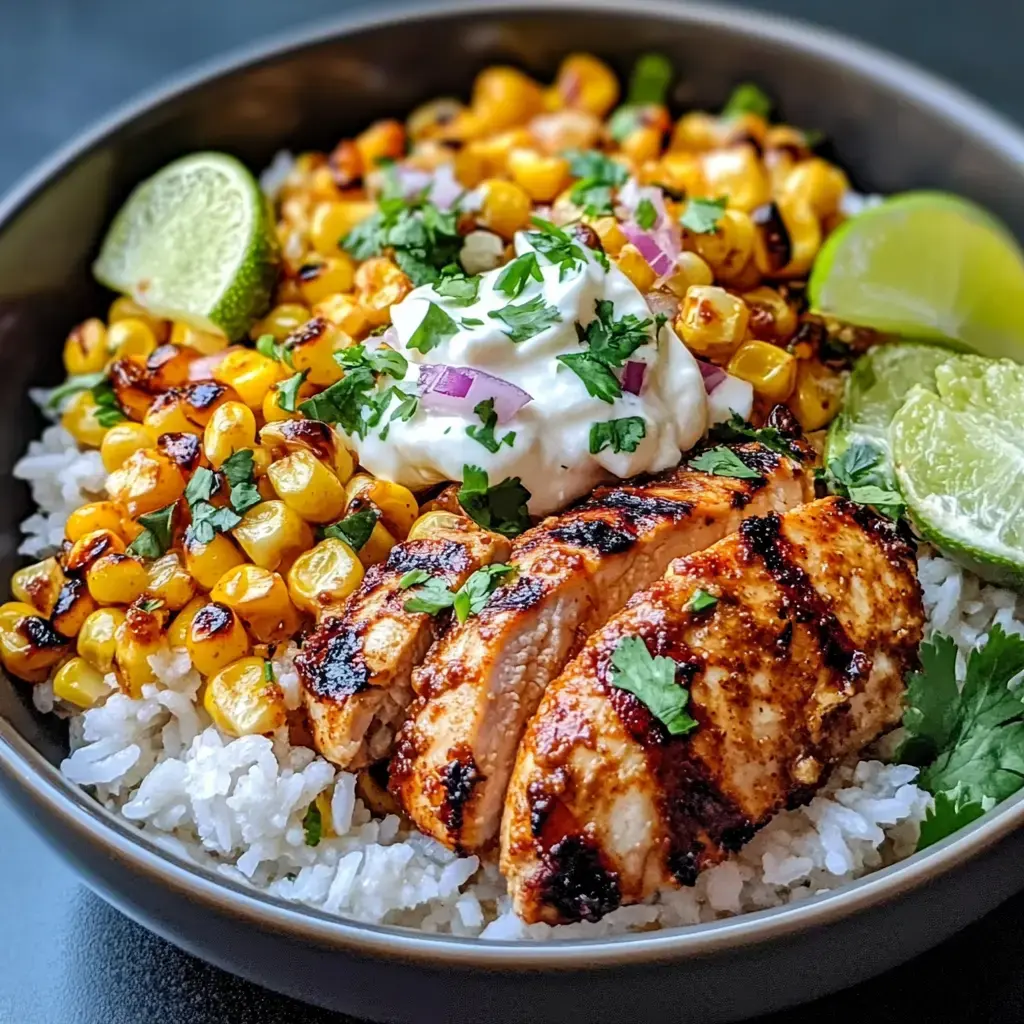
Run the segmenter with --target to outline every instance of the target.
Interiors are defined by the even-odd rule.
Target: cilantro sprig
[[[662,54],[647,54],[638,59],[632,71],[625,103],[614,111],[608,123],[608,131],[617,142],[621,142],[642,124],[643,107],[661,105],[665,103],[674,72],[670,61]]]
[[[519,477],[506,478],[493,486],[489,485],[488,474],[482,468],[468,464],[463,466],[463,482],[457,494],[457,499],[467,515],[482,527],[507,536],[516,536],[530,526],[530,520],[527,504],[531,496],[530,492],[523,486]]]
[[[504,267],[495,284],[495,290],[513,299],[518,297],[528,285],[530,280],[542,283],[543,279],[536,252],[527,252],[511,261]]]
[[[799,460],[807,459],[808,455],[793,439],[788,437],[775,426],[755,427],[734,411],[729,420],[713,427],[709,436],[714,440],[725,443],[755,441],[772,450],[787,457]]]
[[[582,267],[586,262],[586,255],[582,246],[565,231],[551,222],[537,216],[531,216],[531,223],[535,229],[526,234],[526,239],[533,248],[544,256],[552,264],[560,267],[559,280],[564,280],[569,274]]]
[[[153,559],[161,557],[171,545],[173,533],[174,517],[177,503],[173,502],[155,511],[138,516],[138,522],[144,529],[127,548],[127,552],[142,558]]]
[[[591,425],[589,437],[589,454],[598,454],[609,447],[614,453],[627,452],[634,452],[646,435],[646,423],[642,416],[632,416],[601,422],[596,422]]]
[[[869,505],[888,518],[899,519],[905,512],[905,505],[901,495],[895,489],[888,472],[886,455],[881,449],[867,442],[855,441],[848,446],[838,458],[830,460],[822,475],[830,492],[842,495],[859,504]]]
[[[425,354],[456,335],[458,331],[458,323],[439,305],[429,301],[427,310],[422,320],[407,342],[406,347]]]
[[[514,431],[507,432],[504,436],[499,439],[495,436],[494,430],[498,418],[494,408],[494,398],[489,398],[477,404],[474,408],[474,412],[481,421],[481,425],[471,425],[466,428],[466,434],[486,448],[490,453],[497,453],[502,445],[513,446],[516,436]]]
[[[492,563],[474,572],[461,587],[452,592],[441,578],[431,576],[424,570],[412,570],[404,575],[398,584],[401,591],[416,587],[416,591],[407,599],[403,606],[406,611],[434,615],[451,607],[458,621],[463,624],[471,615],[478,615],[486,605],[492,593],[508,575],[515,571],[515,567],[505,563]]]
[[[754,114],[763,118],[767,118],[771,112],[773,104],[769,96],[755,83],[747,82],[739,84],[735,87],[723,108],[721,116],[726,119],[731,119],[746,113]]]
[[[569,161],[570,174],[577,179],[570,192],[570,201],[583,209],[585,215],[592,216],[609,215],[613,213],[612,192],[626,183],[629,173],[625,167],[597,150],[572,150],[565,154]]]
[[[502,308],[488,312],[488,318],[499,320],[504,326],[503,332],[512,342],[517,344],[526,341],[552,326],[562,321],[561,313],[557,307],[546,303],[543,295],[538,295],[534,298],[518,304],[510,303]]]
[[[723,196],[715,199],[692,198],[688,200],[684,211],[680,218],[681,225],[696,234],[713,234],[718,230],[718,226],[726,210],[729,197]]]
[[[697,728],[698,723],[686,710],[689,700],[689,692],[678,679],[679,664],[670,658],[661,656],[652,657],[645,642],[640,637],[626,637],[620,641],[611,657],[610,683],[636,696],[673,736],[685,735]]]
[[[379,511],[372,507],[367,507],[323,528],[323,537],[328,538],[335,538],[344,541],[357,552],[367,543],[380,517]]]
[[[746,465],[732,449],[724,446],[719,446],[707,450],[695,458],[689,461],[688,467],[714,475],[739,479],[760,479],[762,474]]]

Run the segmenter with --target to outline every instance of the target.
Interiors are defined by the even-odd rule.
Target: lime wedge
[[[266,311],[276,275],[277,252],[270,211],[255,179],[241,163],[229,155],[205,151],[176,160],[136,187],[113,220],[92,271],[105,286],[130,296],[157,315],[183,321],[200,330],[223,333],[233,341],[243,336],[252,322]]]
[[[1012,362],[960,355],[952,357],[935,370],[935,391],[916,385],[892,420],[889,433],[895,476],[913,521],[921,533],[941,549],[989,581],[1019,587],[1024,586],[1024,410],[1024,367]]]
[[[898,195],[848,221],[829,237],[817,258],[809,284],[809,299],[816,310],[847,322],[906,337],[952,341],[987,355],[1024,359],[1024,277],[1024,256],[1006,229],[981,207],[955,196],[931,191]]]

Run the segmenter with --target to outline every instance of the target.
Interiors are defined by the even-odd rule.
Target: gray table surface
[[[0,1024],[180,1024],[336,1022],[344,1019],[266,992],[192,958],[130,922],[90,893],[47,847],[0,800]],[[41,158],[103,113],[164,77],[228,48],[348,8],[347,0],[0,0],[0,191]],[[954,80],[1018,121],[1024,122],[1024,68],[1019,49],[1024,33],[1024,5],[1017,0],[884,0],[762,0],[756,6],[829,25],[896,52]],[[802,1009],[770,1018],[771,1024],[799,1024],[860,1019],[868,1012],[880,1024],[922,1020],[1021,1021],[1024,1017],[1024,900],[1021,896],[933,952],[888,975]]]

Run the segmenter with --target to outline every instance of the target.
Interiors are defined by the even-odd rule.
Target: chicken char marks
[[[734,536],[673,563],[663,579],[636,597],[587,642],[585,649],[550,686],[521,743],[502,823],[502,866],[518,911],[528,922],[594,920],[618,905],[643,901],[664,885],[693,885],[699,871],[738,849],[777,812],[807,802],[834,764],[900,721],[904,674],[915,665],[924,619],[912,541],[890,522],[841,498],[826,498],[787,513],[747,519]],[[672,735],[635,695],[615,686],[611,657],[625,638],[642,638],[651,655],[669,657],[677,664],[676,681],[690,690],[688,711],[699,724],[686,735]],[[715,605],[696,612],[688,606],[698,589],[718,597]]]
[[[393,548],[385,562],[371,568],[339,617],[325,618],[304,643],[296,662],[316,747],[329,760],[343,767],[359,768],[389,753],[396,729],[401,725],[413,694],[410,678],[413,667],[421,661],[445,618],[404,610],[410,593],[400,588],[400,581],[409,570],[420,569],[442,580],[451,591],[459,588],[479,567],[505,559],[510,549],[507,539],[478,529],[468,518],[452,526],[437,529],[430,538],[404,542]]]
[[[598,488],[591,497],[561,515],[550,518],[515,540],[510,560],[517,574],[495,592],[480,614],[449,630],[434,646],[412,677],[417,696],[397,742],[391,769],[391,787],[418,828],[454,849],[467,852],[485,846],[496,834],[519,739],[547,686],[592,633],[624,605],[631,595],[660,577],[674,558],[704,548],[735,530],[745,515],[785,510],[809,498],[813,487],[810,470],[799,460],[785,457],[755,442],[734,446],[739,457],[760,474],[755,480],[716,476],[684,467],[652,479]],[[566,848],[563,855],[577,865],[585,860],[585,851]]]

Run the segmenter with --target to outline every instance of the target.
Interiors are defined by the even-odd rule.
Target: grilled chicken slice
[[[341,617],[326,618],[306,640],[296,661],[316,748],[329,760],[342,767],[359,768],[389,754],[395,732],[402,723],[413,694],[410,677],[413,667],[421,661],[436,635],[439,620],[425,613],[407,612],[404,607],[409,595],[399,587],[403,575],[416,568],[442,580],[451,591],[460,588],[478,568],[507,558],[511,542],[500,536],[482,530],[464,516],[460,522],[436,529],[430,538],[408,541],[394,547],[385,562],[372,567],[346,605]]]
[[[693,885],[699,871],[738,849],[778,811],[805,803],[826,779],[830,767],[900,721],[904,674],[915,664],[924,618],[912,544],[895,525],[844,499],[828,497],[785,514],[746,519],[735,536],[672,564],[666,576],[609,622],[549,688],[521,743],[502,824],[501,864],[518,911],[527,922],[595,920],[622,904],[640,902],[665,885]],[[669,658],[667,683],[689,687],[688,712],[698,724],[690,733],[673,735],[637,696],[612,682],[620,677],[610,659],[626,638],[640,638],[650,655]],[[689,606],[698,590],[716,596],[717,603],[698,611]]]
[[[467,851],[481,848],[497,834],[507,784],[521,733],[548,684],[580,648],[588,635],[619,610],[633,593],[659,579],[672,559],[709,545],[736,529],[743,516],[790,508],[808,498],[812,490],[811,472],[801,461],[781,455],[755,442],[733,448],[743,462],[761,474],[753,480],[716,476],[682,467],[649,481],[598,488],[588,500],[558,517],[551,517],[516,540],[510,560],[518,572],[511,582],[497,590],[480,614],[450,631],[436,644],[412,679],[417,697],[397,744],[391,772],[392,788],[417,826],[453,849]]]

